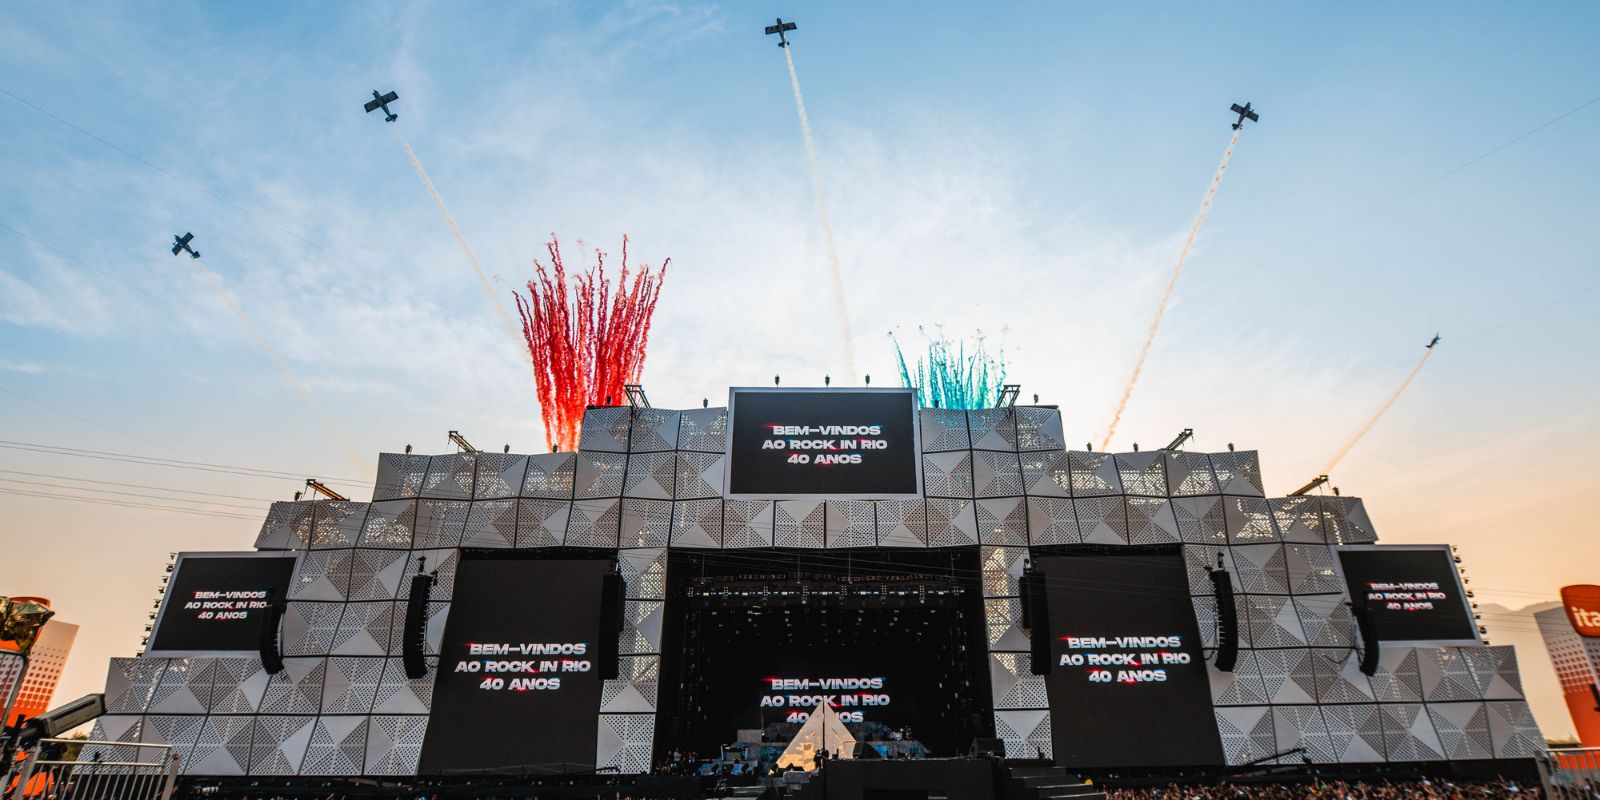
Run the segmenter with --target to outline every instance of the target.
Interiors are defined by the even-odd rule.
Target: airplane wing
[[[380,99],[375,99],[365,103],[364,108],[366,112],[371,112],[378,109],[381,105],[383,101]]]
[[[382,103],[387,103],[396,101],[398,98],[397,92],[391,91],[381,97],[380,99]]]
[[[783,29],[779,26],[773,25],[775,26],[766,26],[764,30],[765,30],[765,34],[769,35],[778,33]]]
[[[1239,114],[1243,114],[1247,112],[1238,104],[1233,104],[1230,109],[1231,112]]]
[[[181,252],[182,246],[181,244],[174,244],[172,248],[172,254],[176,256]]]

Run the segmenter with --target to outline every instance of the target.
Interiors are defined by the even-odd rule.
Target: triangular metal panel
[[[506,453],[479,453],[477,458],[474,496],[475,500],[514,498],[518,495],[526,475],[529,456]]]
[[[930,498],[927,500],[928,540],[929,547],[948,547],[973,545],[978,544],[977,523],[973,500]]]
[[[969,451],[956,451],[952,452],[925,454],[922,458],[925,494],[930,497],[963,498],[973,498],[973,454]]]
[[[654,548],[668,546],[672,525],[673,503],[666,500],[649,500],[626,498],[622,502],[621,532],[618,546],[625,548]]]
[[[382,453],[380,457],[373,493],[373,500],[378,501],[417,497],[421,490],[428,468],[429,456],[416,454]]]
[[[631,422],[632,406],[608,406],[586,409],[581,425],[579,449],[583,453],[598,452],[624,453],[627,449],[627,444]],[[612,398],[614,402],[623,398]]]
[[[1019,456],[1015,453],[983,451],[974,451],[972,465],[973,472],[972,481],[975,497],[1005,497],[1021,495],[1024,491]]]
[[[1032,545],[1079,544],[1082,540],[1071,499],[1048,497],[1028,497],[1027,501],[1029,534]]]
[[[927,514],[925,501],[920,498],[911,500],[891,500],[878,502],[876,512],[878,535],[878,546],[883,547],[908,547],[919,548],[927,546]]]
[[[1120,480],[1126,494],[1159,497],[1168,496],[1166,481],[1165,458],[1162,450],[1116,454],[1115,459]]]
[[[570,518],[572,500],[523,499],[518,501],[516,548],[553,547],[562,545]]]
[[[982,583],[985,597],[1019,597],[1018,583],[1028,559],[1027,548],[1012,547],[982,546],[980,550]]]
[[[821,548],[825,544],[826,528],[826,506],[821,499],[777,500],[774,512],[773,545],[780,547],[809,548]]]
[[[924,408],[919,411],[919,421],[921,432],[922,452],[927,453],[970,450],[971,444],[965,410],[955,409],[936,409]]]
[[[690,451],[716,453],[723,453],[726,443],[726,427],[727,413],[725,407],[712,407],[680,411],[680,417],[677,447],[680,451]]]
[[[1026,494],[1035,496],[1070,497],[1071,478],[1070,463],[1067,454],[1061,451],[1038,451],[1019,454],[1022,476]]]
[[[1241,765],[1251,763],[1276,754],[1276,740],[1271,709],[1265,706],[1239,706],[1214,709],[1216,721],[1223,748],[1225,762],[1230,765]]]
[[[1017,438],[1017,449],[1024,451],[1063,451],[1066,445],[1063,433],[1062,416],[1058,408],[1039,406],[1016,406],[1012,408]]]
[[[520,497],[565,500],[573,499],[574,492],[577,454],[568,452],[558,453],[536,454],[529,456],[525,477],[519,493]]]
[[[985,544],[1008,545],[1026,547],[1029,543],[1028,520],[1028,508],[1022,497],[980,499],[976,501],[977,522],[980,540]]]

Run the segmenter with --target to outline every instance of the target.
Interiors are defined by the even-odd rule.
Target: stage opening
[[[777,550],[673,551],[669,561],[656,764],[723,758],[742,762],[746,769],[770,768],[820,703],[828,703],[858,743],[854,751],[862,757],[909,758],[965,753],[975,737],[991,736],[993,729],[977,548],[927,551],[861,550]]]

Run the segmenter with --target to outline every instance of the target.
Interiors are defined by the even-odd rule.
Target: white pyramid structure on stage
[[[823,703],[810,716],[787,747],[777,763],[781,767],[797,766],[806,771],[813,771],[815,767],[815,755],[821,751],[827,751],[831,759],[853,758],[855,739],[829,704]]]

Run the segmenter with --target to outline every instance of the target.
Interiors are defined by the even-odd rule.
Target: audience
[[[1177,786],[1107,790],[1109,800],[1302,800],[1473,800],[1479,798],[1503,798],[1511,800],[1538,800],[1544,796],[1537,782],[1531,785],[1503,779],[1491,781],[1458,781],[1435,779],[1401,782],[1361,782],[1329,781],[1325,782],[1239,785],[1226,783],[1201,786]],[[1556,794],[1559,800],[1600,798],[1592,793]]]

